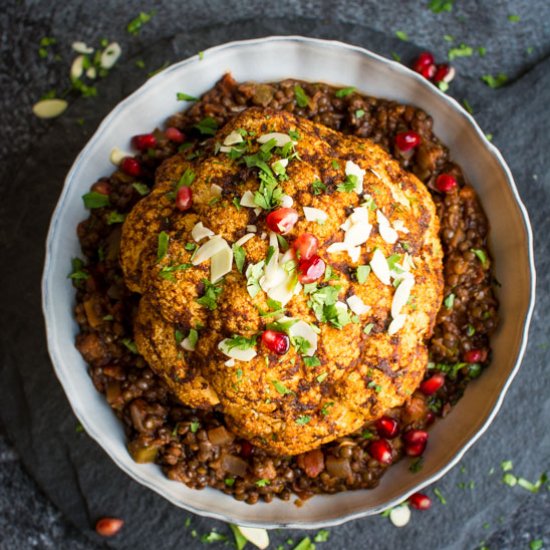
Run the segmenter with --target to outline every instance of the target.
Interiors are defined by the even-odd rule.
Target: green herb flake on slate
[[[517,484],[517,480],[516,476],[509,472],[508,472],[503,475],[502,480],[505,484],[511,487],[513,487]]]
[[[242,534],[238,526],[233,524],[228,524],[234,536],[235,540],[235,544],[236,550],[243,550],[247,544],[247,540]],[[236,479],[232,478],[225,479],[225,484],[232,487]]]
[[[447,503],[446,499],[444,497],[439,489],[440,488],[434,488],[434,493],[443,505],[446,505]]]
[[[391,55],[394,60],[398,62],[401,62],[401,57],[398,53],[394,52],[391,52]]]
[[[542,550],[543,548],[543,544],[544,544],[542,539],[535,539],[529,542],[529,549],[532,550]]]
[[[508,17],[508,21],[513,22],[511,23],[516,23],[521,21],[521,17],[518,15],[509,15]]]
[[[127,32],[135,36],[139,33],[143,25],[150,21],[155,14],[154,10],[150,12],[140,12],[138,16],[129,22],[126,28]]]
[[[399,30],[398,29],[395,33],[395,36],[399,39],[403,41],[408,41],[409,39],[409,38],[406,32]]]
[[[473,48],[463,43],[457,47],[451,48],[448,53],[448,59],[451,61],[459,57],[469,57],[473,55]]]
[[[299,85],[294,86],[294,93],[297,105],[302,108],[308,107],[307,106],[310,100],[303,88]]]
[[[82,197],[84,205],[87,209],[93,209],[105,207],[110,205],[110,200],[109,195],[92,191],[83,195]]]
[[[484,57],[486,55],[486,51],[487,51],[485,47],[478,47],[478,53],[480,57]]]
[[[323,542],[327,542],[329,540],[330,532],[325,529],[321,529],[315,536],[313,540],[317,543]]]
[[[451,12],[453,7],[453,0],[431,0],[428,5],[428,8],[434,13]]]
[[[481,79],[486,85],[493,89],[497,89],[501,87],[508,82],[508,76],[504,73],[500,73],[495,76],[488,74],[482,76]]]
[[[467,99],[463,99],[462,102],[465,108],[468,112],[468,113],[473,114],[473,108]]]

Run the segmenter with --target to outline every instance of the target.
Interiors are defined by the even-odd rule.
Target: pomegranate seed
[[[455,75],[455,69],[447,64],[441,64],[437,66],[433,79],[434,83],[444,82],[448,83],[452,81]]]
[[[432,79],[436,73],[436,66],[432,64],[424,67],[419,71],[418,72],[424,77],[429,80],[433,80]]]
[[[420,53],[418,57],[415,61],[412,67],[414,71],[419,72],[426,67],[434,64],[435,60],[433,55],[429,51],[425,51]]]
[[[421,142],[421,138],[419,134],[413,131],[407,131],[396,134],[395,139],[395,143],[397,147],[400,151],[405,152],[410,150],[418,146]]]
[[[177,209],[181,211],[185,211],[189,209],[192,205],[192,191],[190,187],[184,185],[177,191],[175,203]]]
[[[326,267],[324,261],[319,256],[315,255],[306,260],[300,260],[298,264],[298,278],[300,282],[306,284],[314,282],[323,276]]]
[[[272,330],[265,330],[262,335],[262,341],[263,345],[271,351],[279,355],[283,355],[287,353],[289,349],[290,344],[290,340],[288,336],[284,333]]]
[[[373,441],[369,446],[368,449],[369,454],[376,460],[381,463],[390,465],[392,462],[392,449],[390,444],[384,439],[383,439]]]
[[[144,151],[148,149],[156,147],[157,141],[155,135],[148,133],[150,134],[145,134],[137,135],[132,138],[132,143],[134,147],[140,151]]]
[[[473,349],[468,351],[464,355],[464,360],[468,363],[477,363],[484,362],[487,357],[487,351],[483,349]]]
[[[428,426],[429,426],[434,423],[435,419],[435,415],[432,411],[428,411],[425,418],[425,425]]]
[[[141,175],[141,166],[138,160],[133,157],[124,157],[121,162],[120,167],[123,171],[127,173],[128,175],[137,177],[137,176]]]
[[[446,173],[442,173],[437,177],[436,182],[436,187],[439,191],[444,193],[448,193],[454,190],[458,185],[456,179],[451,175]]]
[[[185,135],[178,129],[174,127],[170,127],[165,130],[165,134],[166,138],[173,142],[178,143],[182,143],[185,139]]]
[[[433,395],[435,393],[444,385],[445,380],[445,376],[441,373],[437,373],[432,376],[421,383],[420,387],[420,391],[427,396]]]
[[[318,248],[318,239],[313,235],[309,233],[304,233],[299,235],[293,243],[292,247],[296,253],[298,260],[307,260],[314,256]]]
[[[397,436],[399,432],[399,426],[398,422],[394,419],[390,417],[385,416],[377,420],[376,427],[378,434],[382,437],[386,438],[391,439]]]
[[[92,185],[91,190],[98,193],[106,195],[110,195],[111,188],[107,180],[100,180]]]
[[[280,208],[269,213],[266,218],[266,223],[269,229],[279,234],[286,234],[291,230],[298,220],[298,212],[291,208]]]
[[[244,439],[241,443],[241,449],[240,453],[241,457],[246,458],[250,457],[252,455],[254,447],[253,446],[249,441],[245,440]]]
[[[105,537],[109,537],[113,536],[118,533],[123,526],[125,522],[121,519],[117,518],[106,517],[98,520],[95,527],[96,532],[100,535]]]
[[[430,508],[432,503],[430,497],[422,493],[415,493],[409,497],[409,503],[412,508],[419,510],[426,510]]]
[[[409,456],[416,457],[422,455],[426,447],[428,438],[428,432],[421,430],[413,430],[406,431],[403,435],[403,440],[405,444],[405,453]]]

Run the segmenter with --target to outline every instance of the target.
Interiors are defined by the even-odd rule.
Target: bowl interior
[[[49,351],[56,371],[75,413],[87,431],[126,473],[178,505],[196,513],[244,524],[269,527],[288,526],[315,527],[334,524],[363,515],[377,513],[438,478],[454,465],[488,425],[498,410],[505,391],[518,367],[524,349],[534,283],[530,227],[511,175],[499,153],[485,138],[471,117],[455,102],[405,67],[359,48],[335,42],[295,37],[273,37],[233,43],[207,50],[202,61],[197,56],[172,66],[154,77],[115,108],[102,124],[73,165],[51,222],[43,282],[43,303],[47,326]],[[434,426],[422,471],[415,474],[409,473],[407,461],[402,461],[391,468],[376,489],[315,497],[299,508],[291,502],[259,503],[252,507],[212,489],[193,491],[180,483],[168,481],[156,465],[137,465],[126,451],[123,429],[102,396],[94,389],[84,361],[74,346],[77,325],[73,318],[74,291],[67,280],[71,258],[81,255],[74,228],[86,216],[81,197],[98,178],[112,173],[108,155],[114,146],[129,149],[129,137],[162,125],[167,116],[181,109],[175,93],[181,91],[197,96],[210,88],[228,70],[238,80],[270,81],[291,77],[356,87],[365,93],[419,106],[432,115],[436,133],[450,149],[453,159],[460,164],[479,195],[491,223],[490,243],[496,266],[496,275],[500,283],[501,324],[492,341],[494,352],[493,364],[481,378],[470,384],[463,398],[448,417]]]

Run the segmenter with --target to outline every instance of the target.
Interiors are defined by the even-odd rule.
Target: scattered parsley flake
[[[326,417],[329,413],[330,411],[328,410],[334,406],[334,402],[329,402],[325,404],[324,404],[321,410],[321,414]]]
[[[294,93],[297,105],[302,108],[306,108],[309,103],[310,99],[307,95],[303,88],[299,85],[294,86]]]
[[[287,388],[286,387],[286,386],[279,381],[277,380],[273,380],[272,383],[277,392],[281,395],[284,395],[293,394],[293,392]]]
[[[332,167],[337,170],[340,169],[340,165],[338,161],[335,159],[334,158],[331,162]]]
[[[235,482],[235,478],[226,478],[224,481],[225,485],[229,487],[233,486]]]
[[[256,486],[261,487],[265,487],[269,485],[270,483],[271,482],[267,479],[264,478],[257,480],[255,483]]]
[[[475,255],[480,261],[484,267],[487,265],[487,260],[488,262],[487,256],[484,250],[480,249],[471,249],[471,252],[475,254]]]
[[[504,73],[499,73],[496,77],[488,74],[481,77],[481,80],[488,86],[493,89],[501,88],[508,80],[508,76]]]
[[[512,473],[508,472],[503,475],[502,481],[506,484],[511,487],[514,487],[517,483],[517,478]]]
[[[444,303],[444,304],[447,309],[452,309],[454,304],[455,298],[455,294],[453,293],[451,293],[445,298]]]
[[[241,208],[240,200],[238,197],[234,197],[232,200],[232,204],[236,207],[237,210],[240,210]]]
[[[374,323],[369,323],[364,327],[363,332],[368,335],[369,335],[374,327],[375,326]]]
[[[357,88],[353,87],[348,87],[337,90],[334,95],[338,98],[343,98],[355,92]]]
[[[395,32],[395,36],[399,39],[403,41],[408,41],[409,39],[409,38],[406,32],[399,30]]]
[[[169,235],[165,231],[161,231],[158,236],[157,258],[157,262],[163,259],[166,255],[168,250],[169,240]]]
[[[247,350],[253,348],[256,344],[256,337],[249,338],[239,335],[233,335],[233,338],[226,339],[225,344],[228,350],[236,349],[243,350]]]
[[[127,32],[135,36],[139,33],[143,25],[150,21],[153,16],[157,13],[154,10],[150,12],[140,12],[138,16],[129,22],[126,28]]]
[[[198,98],[182,92],[178,92],[176,95],[178,101],[186,101],[193,102],[198,101]]]
[[[128,338],[126,338],[122,340],[122,344],[131,352],[135,354],[139,353],[136,345],[134,341]]]
[[[485,47],[478,47],[478,53],[480,57],[484,57],[486,55],[486,51],[487,51]]]
[[[398,53],[394,52],[391,52],[391,55],[394,60],[398,62],[401,62],[401,57]]]
[[[513,22],[511,23],[516,23],[521,21],[521,17],[518,15],[509,15],[508,17],[508,21]]]
[[[192,421],[190,425],[190,430],[192,433],[196,433],[200,427],[200,422],[198,421]]]
[[[365,114],[365,110],[361,109],[359,109],[355,111],[355,117],[358,118],[362,118]]]
[[[200,539],[202,543],[207,543],[222,542],[227,541],[227,536],[224,535],[215,531],[216,530],[212,530],[210,533],[202,535]]]
[[[532,550],[542,550],[543,548],[543,544],[544,544],[542,539],[536,539],[529,542],[529,549]]]
[[[183,263],[183,264],[164,266],[159,270],[159,276],[164,279],[173,282],[177,282],[173,274],[174,272],[186,270],[192,267],[192,264],[187,263]]]
[[[451,12],[453,7],[453,0],[431,0],[428,5],[428,8],[434,13],[438,14],[444,12]]]
[[[357,267],[356,274],[357,280],[360,284],[364,284],[366,281],[371,271],[371,267],[367,265],[362,265]]]
[[[315,544],[311,541],[310,537],[306,537],[300,541],[297,546],[294,547],[294,550],[315,550]],[[287,543],[288,545],[288,540]],[[289,543],[292,544],[294,543]]]
[[[309,367],[313,367],[320,366],[321,362],[318,357],[314,356],[310,356],[306,357],[303,357],[303,361],[306,366]]]
[[[295,421],[296,423],[297,424],[302,426],[308,424],[311,420],[311,416],[307,415],[302,415],[298,417],[297,417]]]
[[[242,534],[238,526],[233,524],[228,524],[233,533],[235,540],[235,544],[236,550],[243,550],[247,544],[247,540]],[[232,478],[233,483],[227,484],[228,479],[226,479],[226,485],[232,486],[235,480]]]
[[[410,463],[409,467],[409,471],[413,473],[417,473],[418,472],[423,468],[424,462],[424,458],[422,457],[418,457]]]
[[[492,142],[493,138],[493,134],[489,133],[485,134],[486,139],[491,142]]]
[[[370,440],[374,438],[374,433],[369,430],[364,430],[361,435],[362,438],[365,439]]]
[[[454,41],[454,37],[452,35],[446,34],[444,36],[443,34],[443,39],[447,42],[452,43]]]
[[[446,499],[444,497],[439,489],[440,488],[434,488],[434,493],[443,505],[446,505],[447,503]]]
[[[471,114],[474,112],[472,107],[468,100],[464,98],[462,102],[467,111]]]
[[[327,378],[328,374],[329,373],[325,372],[316,377],[317,382],[320,383],[321,383]]]
[[[304,355],[308,352],[311,347],[311,343],[303,337],[299,336],[291,337],[291,341],[296,350],[300,355]]]
[[[149,187],[145,184],[140,182],[136,182],[132,184],[132,187],[137,191],[139,195],[144,196],[148,195],[150,191]]]
[[[109,195],[92,191],[83,195],[82,197],[84,205],[87,209],[93,209],[105,207],[110,205],[110,200]]]
[[[75,430],[76,433],[82,433],[84,432],[84,428],[80,423],[76,425]]]
[[[127,214],[120,213],[116,211],[111,211],[107,219],[107,225],[111,225],[124,222],[126,215]]]
[[[204,58],[204,51],[200,51],[199,50],[198,55],[199,60],[203,60]]]
[[[511,471],[513,468],[513,463],[511,460],[508,460],[501,462],[501,468],[503,472]]]
[[[327,542],[330,534],[328,530],[324,529],[322,529],[316,534],[314,538],[314,542]]]
[[[474,327],[470,324],[468,324],[467,327],[466,333],[468,337],[472,337],[475,333],[476,332]]]
[[[84,269],[84,262],[79,258],[74,258],[71,260],[72,266],[72,271],[67,277],[76,281],[87,280],[90,275]]]
[[[196,302],[211,310],[215,310],[217,307],[217,300],[222,291],[222,287],[214,285],[207,279],[202,279],[202,281],[205,286],[205,290],[204,295],[196,300]]]
[[[316,180],[311,184],[313,195],[319,195],[327,190],[327,186],[319,180]]]
[[[348,174],[342,184],[337,185],[337,190],[341,192],[347,192],[349,193],[354,192],[357,186],[358,179],[356,175]]]
[[[473,55],[473,48],[463,43],[457,47],[451,48],[448,53],[448,59],[451,61],[459,57],[469,57]]]
[[[213,117],[207,116],[200,121],[196,124],[194,126],[201,134],[206,135],[215,135],[218,128],[218,123]]]
[[[242,273],[244,265],[246,258],[246,253],[243,247],[236,244],[233,244],[232,248],[233,250],[235,264],[239,272]]]
[[[136,67],[141,69],[145,69],[145,62],[141,59],[135,61],[135,65]]]

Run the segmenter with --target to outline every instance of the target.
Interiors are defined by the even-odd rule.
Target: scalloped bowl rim
[[[48,350],[55,370],[75,414],[87,432],[122,470],[139,483],[153,490],[176,505],[194,513],[220,520],[254,527],[311,529],[336,525],[355,519],[379,513],[401,502],[417,491],[439,479],[458,463],[469,448],[481,437],[498,413],[507,390],[518,371],[526,347],[529,325],[534,307],[535,275],[532,233],[527,212],[521,200],[511,173],[498,149],[489,142],[471,115],[464,110],[456,100],[444,94],[416,73],[396,62],[385,58],[364,48],[337,41],[308,38],[299,36],[272,36],[257,39],[229,42],[204,51],[204,56],[196,55],[168,67],[150,79],[116,106],[102,122],[76,159],[66,178],[62,192],[53,214],[46,244],[46,257],[42,281],[42,304],[46,325]],[[125,113],[128,108],[144,94],[156,88],[171,75],[200,63],[202,59],[212,60],[228,52],[239,50],[241,54],[267,45],[276,48],[317,49],[326,53],[335,50],[342,55],[359,55],[363,59],[386,68],[392,73],[406,77],[421,92],[437,98],[466,121],[466,126],[475,134],[501,170],[518,212],[523,230],[525,268],[528,273],[528,302],[521,304],[523,311],[522,327],[513,364],[494,402],[487,412],[484,420],[475,433],[470,436],[446,462],[409,488],[377,505],[368,505],[340,515],[338,511],[310,519],[306,516],[294,519],[299,510],[289,501],[286,505],[292,508],[283,520],[270,520],[269,504],[261,503],[252,508],[260,513],[239,518],[241,503],[213,489],[205,489],[212,492],[212,500],[231,499],[228,512],[215,511],[193,503],[194,491],[185,487],[183,499],[164,492],[160,476],[164,477],[159,466],[130,464],[113,447],[113,434],[99,431],[83,409],[77,398],[73,382],[68,375],[64,352],[59,349],[58,319],[68,316],[66,311],[59,313],[54,300],[55,292],[52,270],[56,260],[54,253],[60,246],[59,224],[71,186],[77,179],[82,166],[87,160],[96,144],[105,138],[112,123]],[[317,499],[334,499],[337,495],[311,498],[305,505]],[[109,407],[106,403],[97,401],[97,406]],[[301,77],[289,71],[288,77]],[[149,466],[156,469],[159,473],[151,472]],[[356,491],[353,493],[365,493],[369,491]],[[240,510],[235,515],[233,508]],[[67,285],[72,293],[72,285]]]

